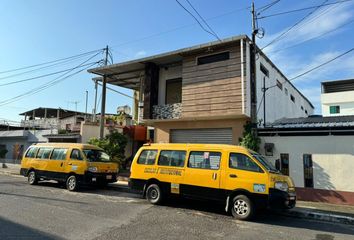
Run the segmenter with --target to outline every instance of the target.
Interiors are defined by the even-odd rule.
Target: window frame
[[[144,165],[151,166],[156,165],[156,159],[158,159],[159,155],[159,150],[157,149],[145,149],[141,151],[136,161],[136,163],[140,165]],[[139,163],[139,160],[141,156],[144,151],[156,151],[156,154],[155,159],[153,164]]]
[[[198,66],[208,64],[219,62],[230,60],[230,51],[221,51],[223,52],[214,53],[206,55],[196,57],[196,65]],[[204,62],[200,63],[200,59],[204,59],[211,58],[214,56],[221,55],[219,56],[225,55],[223,54],[228,55],[224,57],[226,58],[224,60],[223,58],[208,62],[202,63]]]
[[[244,153],[236,152],[229,152],[228,159],[228,168],[233,170],[237,170],[244,171],[260,173],[264,173],[264,171],[260,165],[251,157],[248,155]],[[259,171],[247,169],[239,168],[235,167],[231,167],[230,164],[230,160],[231,154],[238,154],[243,155],[247,157],[249,159],[259,168]]]
[[[269,71],[261,62],[260,64],[260,71],[267,77],[269,77]]]
[[[28,148],[28,149],[25,154],[25,158],[36,158],[37,153],[39,148],[37,147],[32,147]],[[35,149],[34,155],[31,157],[30,157],[26,155],[28,154],[30,150],[33,150],[31,149]]]
[[[304,187],[307,188],[312,188],[316,187],[314,186],[315,180],[314,182],[314,177],[313,168],[314,170],[313,163],[312,154],[304,153],[302,159],[303,157],[303,171]],[[305,156],[311,156],[307,159],[310,159],[309,163],[311,163],[310,165],[312,166],[308,167],[307,168],[307,169],[311,169],[311,171],[310,171],[312,183],[311,186],[306,186],[306,179],[310,179],[311,178],[306,178],[305,169]]]
[[[84,156],[80,149],[76,148],[72,148],[74,149],[71,149],[69,160],[84,161],[84,159],[85,161]],[[81,159],[76,159],[72,158],[72,155],[75,150],[77,150],[79,152]]]
[[[329,113],[332,114],[340,114],[340,105],[333,105],[329,106]],[[332,112],[332,110],[333,109],[336,111]]]
[[[174,78],[172,79],[167,79],[165,82],[165,102],[166,106],[168,104],[173,104],[182,103],[182,78]],[[171,103],[167,103],[167,87],[168,83],[177,83],[175,82],[180,82],[181,84],[181,89],[180,94],[181,92],[180,101],[180,102]]]
[[[278,88],[282,91],[283,89],[283,85],[277,78],[276,80],[276,84]]]
[[[218,151],[211,151],[195,150],[190,150],[188,154],[188,158],[187,167],[193,169],[199,169],[208,170],[219,171],[221,166],[222,158],[222,152]],[[209,152],[209,154],[212,153],[218,153],[220,154],[219,159],[219,165],[217,169],[209,168],[195,167],[191,167],[190,164],[190,160],[191,154],[194,152],[203,152],[204,155],[206,153],[204,152]],[[210,157],[209,155],[209,159],[210,161]]]
[[[290,174],[290,154],[288,153],[280,153],[279,157],[280,163],[280,172],[285,175],[289,176]],[[287,161],[287,172],[283,172],[283,163],[286,159]]]
[[[35,158],[38,159],[44,160],[48,160],[52,157],[51,156],[53,149],[52,147],[38,147],[38,150],[37,150]],[[47,158],[39,158],[38,155],[41,149],[50,149],[50,150],[49,154]]]
[[[66,148],[53,148],[51,155],[49,159],[51,160],[58,161],[65,161],[67,157],[68,151],[70,149]],[[54,159],[52,158],[55,150],[66,150],[65,156],[64,159]]]
[[[165,150],[160,150],[159,154],[158,152],[157,164],[158,166],[167,167],[173,167],[184,168],[186,163],[187,151],[185,150],[177,150],[163,149]],[[183,162],[183,166],[179,166],[165,165],[161,165],[160,162],[161,153],[165,151],[176,152],[184,152],[185,154],[185,156]],[[171,164],[171,161],[170,162]]]

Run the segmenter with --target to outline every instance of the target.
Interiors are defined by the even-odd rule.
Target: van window
[[[229,162],[229,167],[231,168],[249,171],[262,172],[261,168],[251,159],[246,155],[239,153],[230,153]]]
[[[44,159],[49,159],[50,154],[52,150],[52,148],[39,148],[37,155],[36,159],[37,158]]]
[[[192,168],[211,169],[219,169],[220,165],[221,154],[220,152],[194,151],[192,153],[191,151],[189,158],[188,167]]]
[[[138,164],[153,165],[155,164],[155,160],[157,155],[157,150],[143,150],[139,157],[137,162]]]
[[[83,160],[83,158],[81,154],[80,150],[76,149],[73,149],[70,156],[70,159],[79,160]]]
[[[54,149],[51,156],[51,159],[56,160],[65,160],[66,158],[67,149]]]
[[[172,166],[183,167],[184,165],[186,153],[186,151],[170,150],[163,150],[165,151],[161,151],[159,157],[158,161],[158,165],[165,166]]]
[[[30,158],[34,158],[36,154],[38,148],[34,147],[33,147],[29,149],[26,154],[25,157]]]

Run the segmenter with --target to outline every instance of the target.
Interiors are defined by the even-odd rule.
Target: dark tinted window
[[[159,156],[158,165],[165,166],[172,166],[183,167],[184,165],[186,153],[185,151],[171,150],[163,150],[165,151],[161,151]]]
[[[220,53],[206,56],[200,57],[198,57],[197,62],[198,65],[206,64],[215,62],[224,61],[230,59],[230,53],[228,52],[222,52],[224,53]]]
[[[189,158],[188,167],[192,168],[211,169],[219,169],[220,166],[221,154],[220,152],[209,152],[197,151],[193,151],[195,152],[191,152]]]
[[[262,64],[260,64],[260,69],[263,74],[268,77],[269,77],[269,72],[267,68]]]
[[[182,80],[180,77],[179,79],[175,79],[167,80],[166,83],[166,97],[165,101],[167,105],[168,104],[181,103],[182,95]]]
[[[229,167],[232,168],[243,170],[259,172],[262,172],[261,168],[250,158],[246,155],[239,153],[230,153],[229,162]]]
[[[79,160],[83,160],[82,154],[81,154],[80,150],[76,149],[73,149],[70,156],[70,159]]]
[[[157,150],[143,150],[139,157],[137,162],[138,164],[153,165],[155,164],[155,162],[157,154]]]
[[[29,149],[26,154],[25,157],[30,158],[34,158],[36,154],[38,148],[34,147],[33,147]]]
[[[291,101],[295,102],[295,98],[292,94],[290,95]]]
[[[289,154],[285,153],[281,153],[280,156],[280,164],[281,164],[280,168],[281,172],[285,175],[288,175],[289,177]]]
[[[65,160],[66,158],[67,149],[54,149],[51,156],[51,159],[56,160]]]
[[[276,80],[276,84],[278,88],[282,90],[283,88],[283,84],[278,80]]]
[[[52,148],[39,148],[36,158],[45,159],[49,159],[50,154],[52,150]]]
[[[310,154],[303,154],[303,158],[304,174],[304,186],[307,187],[313,188],[314,187],[313,174],[313,168],[312,155]]]

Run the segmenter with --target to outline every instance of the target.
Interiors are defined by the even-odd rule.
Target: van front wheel
[[[66,183],[66,188],[70,191],[76,191],[78,188],[78,184],[77,179],[75,175],[72,175],[68,177]]]
[[[28,174],[28,183],[31,185],[36,185],[38,183],[38,179],[34,170],[31,170]]]
[[[243,195],[239,195],[233,198],[231,213],[232,212],[233,217],[240,220],[248,220],[252,218],[254,216],[255,210],[254,204],[252,202],[247,196]]]
[[[156,205],[161,203],[163,199],[162,192],[160,188],[157,184],[152,184],[150,185],[149,185],[146,191],[146,197],[149,202]]]

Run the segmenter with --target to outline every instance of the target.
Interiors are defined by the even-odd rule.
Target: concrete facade
[[[354,91],[345,91],[345,92],[323,93],[321,95],[321,99],[322,115],[325,116],[339,116],[354,115]],[[339,106],[340,112],[338,113],[330,113],[330,107],[332,106]]]

